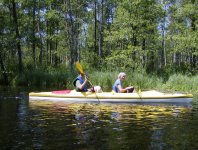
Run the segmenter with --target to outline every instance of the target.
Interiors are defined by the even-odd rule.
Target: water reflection
[[[55,102],[29,101],[24,99],[25,100],[7,101],[0,101],[0,133],[0,145],[2,149],[127,149],[177,149],[198,149],[198,126],[198,106],[195,101],[192,107],[188,107],[172,105],[145,105],[123,104],[119,105],[113,104],[71,104],[60,102]]]
[[[93,146],[97,149],[97,146],[103,146],[103,148],[116,149],[132,149],[136,148],[141,149],[161,149],[171,147],[164,138],[168,129],[169,131],[171,126],[178,126],[174,123],[182,120],[181,116],[190,113],[192,109],[190,108],[175,106],[164,106],[134,105],[121,105],[99,104],[101,105],[93,104],[73,104],[61,103],[39,102],[31,102],[30,107],[32,111],[42,111],[45,115],[48,114],[49,118],[44,118],[45,122],[39,119],[39,116],[36,116],[36,121],[40,120],[43,127],[45,127],[45,132],[51,132],[48,131],[49,127],[62,129],[67,131],[63,137],[67,140],[68,134],[72,143],[69,144],[81,147],[88,147]],[[62,124],[56,124],[59,120]],[[54,120],[54,124],[49,120]],[[172,127],[176,130],[178,128]],[[51,117],[55,115],[57,117]]]

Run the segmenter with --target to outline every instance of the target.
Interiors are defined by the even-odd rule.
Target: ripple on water
[[[15,135],[12,139],[12,143],[21,148],[28,148],[28,144],[33,149],[54,149],[68,147],[75,149],[76,147],[80,149],[97,149],[99,146],[102,149],[177,149],[188,148],[193,149],[197,148],[198,130],[197,124],[198,122],[198,107],[186,108],[186,107],[171,105],[148,105],[126,104],[72,104],[60,102],[54,102],[30,101],[26,108],[22,107],[18,113],[17,119],[19,123],[15,129]],[[180,144],[175,145],[175,141]]]

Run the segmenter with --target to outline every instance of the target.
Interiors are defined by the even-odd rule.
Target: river
[[[92,104],[88,103],[82,104],[70,104],[62,102],[53,102],[29,101],[27,96],[29,89],[19,88],[15,89],[11,88],[1,88],[0,93],[0,149],[5,150],[10,149],[15,150],[28,149],[74,149],[93,150],[97,149],[126,150],[138,149],[145,150],[158,150],[169,149],[173,150],[190,149],[198,149],[198,100],[197,95],[193,100],[192,104],[187,106],[179,105],[167,105],[163,104],[155,105],[125,104]]]

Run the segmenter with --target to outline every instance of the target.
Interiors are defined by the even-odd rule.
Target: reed
[[[89,74],[88,75],[89,79],[92,83],[92,84],[101,86],[104,92],[105,91],[111,91],[113,83],[114,83],[117,78],[118,74],[118,72],[103,72],[95,71]]]
[[[53,72],[46,71],[42,70],[33,70],[35,71],[27,72],[22,73],[24,74],[19,74],[15,76],[11,83],[12,86],[30,86],[47,87],[54,87],[52,86],[60,87],[65,86],[67,82],[66,78],[68,75],[66,73],[53,71]]]
[[[123,86],[127,86],[132,85],[136,88],[140,88],[142,90],[151,90],[170,91],[174,91],[193,92],[198,92],[198,76],[190,76],[179,74],[175,74],[170,76],[167,81],[164,81],[164,79],[155,75],[149,75],[145,73],[131,72],[126,72],[127,75],[125,81],[123,82]],[[89,78],[94,85],[99,85],[106,91],[110,91],[119,73],[120,72],[103,72],[93,71],[89,74]]]
[[[164,81],[162,77],[160,77],[153,75],[149,75],[145,73],[135,72],[130,71],[126,72],[127,75],[125,81],[123,82],[123,86],[127,86],[132,85],[137,89],[146,90],[162,90],[191,92],[198,92],[198,75],[196,76],[189,76],[180,74],[176,74],[172,75],[168,78],[166,82]],[[12,85],[15,86],[26,86],[47,87],[49,88],[54,87],[52,88],[72,89],[74,88],[72,83],[77,76],[77,72],[64,71],[66,70],[64,69],[50,70],[45,70],[39,69],[41,70],[37,70],[26,72],[21,75],[16,75],[14,79],[12,81]],[[119,72],[117,71],[112,72],[104,71],[93,71],[93,70],[89,72],[85,72],[88,74],[88,78],[94,86],[95,85],[99,85],[102,87],[103,91],[111,91],[113,85],[115,81],[118,77]]]
[[[123,86],[134,86],[135,88],[146,89],[152,89],[156,88],[160,83],[160,85],[162,84],[162,80],[161,79],[154,76],[152,76],[144,74],[133,72],[126,72],[126,78],[123,83]],[[114,83],[118,77],[119,72],[100,72],[96,71],[89,74],[91,82],[95,85],[100,85],[103,89],[104,90],[111,91],[111,89]]]
[[[186,92],[184,91],[193,92],[198,92],[198,76],[190,76],[179,74],[173,74],[175,75],[171,75],[165,84],[162,85],[162,89],[167,89],[179,91],[183,91]]]

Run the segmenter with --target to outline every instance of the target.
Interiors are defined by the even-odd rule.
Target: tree
[[[197,15],[197,11],[195,1],[187,1],[183,0],[176,3],[169,8],[170,12],[170,24],[168,27],[168,33],[167,37],[169,41],[169,48],[171,49],[171,53],[173,57],[173,61],[174,69],[176,70],[181,69],[186,70],[191,68],[191,70],[192,70],[196,69],[197,57],[196,50],[197,52],[196,43],[198,42],[195,36],[197,33],[196,29],[194,24],[196,19],[195,19]]]
[[[111,44],[112,50],[112,51],[119,50],[117,51],[131,50],[132,56],[128,61],[131,62],[131,67],[141,67],[146,66],[150,63],[150,59],[151,57],[154,65],[153,55],[154,56],[154,52],[158,44],[157,37],[158,37],[158,33],[157,29],[158,23],[159,18],[162,13],[162,9],[161,9],[160,5],[153,0],[154,1],[125,0],[127,1],[121,1],[119,2],[117,7],[116,8],[115,17],[110,30],[106,31],[106,35],[105,40],[107,43]]]
[[[16,42],[18,57],[18,68],[20,74],[23,70],[22,69],[22,53],[20,39],[19,28],[18,23],[17,10],[15,0],[12,0],[12,11],[11,9],[12,13],[13,21],[15,32],[15,37],[16,41],[14,42]]]

